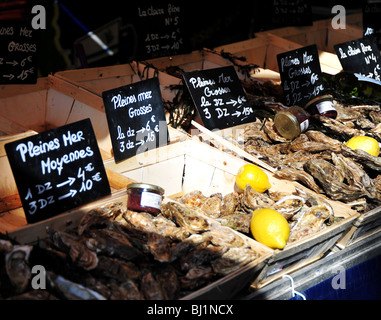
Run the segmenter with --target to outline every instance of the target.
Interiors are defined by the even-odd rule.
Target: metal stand
[[[314,263],[292,273],[288,277],[284,277],[254,292],[248,293],[242,293],[234,299],[247,300],[287,300],[292,298],[292,292],[302,292],[338,274],[340,270],[347,269],[381,254],[381,231],[375,234],[353,244],[346,248],[342,249],[335,248],[327,255]],[[292,280],[293,287],[290,286],[290,276]]]

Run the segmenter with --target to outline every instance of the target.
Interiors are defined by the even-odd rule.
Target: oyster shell
[[[223,226],[229,227],[235,230],[248,234],[250,233],[250,227],[251,219],[252,215],[244,212],[236,212],[231,214],[222,216],[216,220]]]
[[[123,213],[122,206],[122,202],[115,202],[117,203],[112,203],[108,205],[88,211],[81,220],[78,227],[77,231],[78,235],[81,235],[87,230],[94,226],[104,225],[108,222],[113,220],[121,214]]]
[[[280,213],[288,220],[289,220],[297,213],[302,209],[305,202],[305,200],[303,197],[294,195],[289,195],[282,198],[275,203],[272,207],[272,208]]]
[[[266,193],[260,193],[255,190],[249,185],[247,185],[243,193],[241,200],[241,208],[247,212],[251,214],[253,210],[260,208],[272,206],[275,202],[269,197],[268,197]]]
[[[285,167],[281,169],[278,169],[274,174],[274,176],[280,179],[282,179],[294,181],[299,181],[310,188],[314,191],[318,193],[323,193],[323,191],[316,183],[313,176],[304,171],[289,167]]]
[[[33,247],[31,246],[14,245],[11,251],[6,254],[5,259],[5,266],[6,272],[12,285],[15,289],[17,293],[23,292],[27,287],[30,281],[31,277],[31,271],[29,265],[29,259],[31,251]]]
[[[220,257],[214,260],[212,264],[213,269],[217,274],[226,275],[237,270],[244,265],[258,258],[258,254],[249,248],[240,247],[238,248],[231,248]]]
[[[322,187],[325,193],[330,197],[337,200],[347,202],[353,201],[359,198],[363,195],[363,191],[359,188],[355,186],[348,185],[343,182],[344,178],[341,171],[339,170],[328,161],[319,159],[316,159],[305,162],[304,169],[317,180]]]
[[[202,232],[210,230],[210,225],[207,219],[202,217],[190,208],[184,207],[174,202],[170,202],[162,205],[162,214],[166,217],[174,222],[181,227],[185,227],[193,232]]]

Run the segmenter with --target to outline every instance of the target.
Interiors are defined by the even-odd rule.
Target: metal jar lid
[[[280,135],[281,135],[285,138],[290,140],[300,135],[301,131],[300,125],[297,119],[293,114],[288,111],[279,111],[275,116],[274,120],[274,124],[276,128]]]
[[[163,195],[165,191],[164,189],[159,186],[151,184],[145,183],[132,183],[128,185],[127,186],[127,191],[130,189],[141,189],[145,191],[151,191],[161,194],[159,195]]]

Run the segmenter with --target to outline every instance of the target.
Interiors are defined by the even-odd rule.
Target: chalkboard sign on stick
[[[111,191],[94,132],[90,120],[86,119],[7,144],[5,148],[16,183],[28,224],[44,220],[66,211],[108,195]]]
[[[246,95],[242,87],[241,83],[233,66],[184,73],[183,77],[198,112],[205,127],[211,130],[216,129],[223,129],[229,127],[254,121],[254,110],[248,103]]]
[[[335,51],[339,59],[344,71],[358,73],[364,76],[377,80],[381,80],[380,76],[381,74],[381,58],[380,53],[377,46],[376,40],[373,36],[368,36],[362,38],[338,44],[334,46]]]
[[[40,39],[40,31],[36,30],[31,27],[31,22],[19,21],[0,21],[0,84],[33,84],[37,82],[38,62],[38,54]]]
[[[319,96],[323,95],[324,89],[318,52],[316,45],[311,45],[294,50],[282,53],[277,55],[278,65],[284,93],[284,103],[288,106],[298,105],[298,106],[303,107],[311,100]]]
[[[152,78],[103,92],[102,94],[113,148],[115,162],[119,162],[126,159],[146,151],[156,148],[169,142],[169,136],[162,99],[158,78]]]

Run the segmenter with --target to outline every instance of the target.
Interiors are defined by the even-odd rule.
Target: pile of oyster
[[[136,212],[123,209],[121,203],[115,203],[89,211],[82,219],[78,227],[64,231],[48,229],[48,238],[33,245],[18,245],[7,239],[0,240],[0,298],[7,299],[164,299],[177,299],[236,270],[260,257],[260,253],[253,250],[247,238],[228,228],[215,225],[206,218],[192,210],[174,202],[169,202],[162,205],[162,213],[157,217],[145,212]],[[46,290],[36,290],[32,288],[33,278],[31,266],[42,265],[46,271]]]
[[[335,200],[341,201],[350,205],[360,213],[368,211],[380,205],[381,199],[381,158],[370,155],[364,151],[351,149],[344,144],[352,137],[360,135],[368,135],[381,142],[381,119],[378,115],[380,106],[357,106],[347,107],[336,104],[339,116],[335,119],[323,117],[312,117],[310,128],[292,141],[284,138],[277,133],[272,118],[259,119],[249,124],[242,130],[235,135],[225,137],[249,153],[259,158],[273,167],[277,178],[300,182],[314,191]]]
[[[341,219],[334,216],[334,212],[331,206],[326,200],[321,197],[297,188],[296,189],[296,194],[292,194],[281,192],[273,192],[269,190],[264,193],[260,193],[256,191],[248,184],[242,193],[232,192],[223,196],[219,193],[206,196],[201,192],[197,190],[187,193],[176,199],[180,203],[214,219],[224,226],[226,226],[250,236],[250,226],[252,214],[254,210],[264,208],[271,208],[282,214],[288,220],[290,227],[290,235],[288,244],[304,238],[326,228]]]

